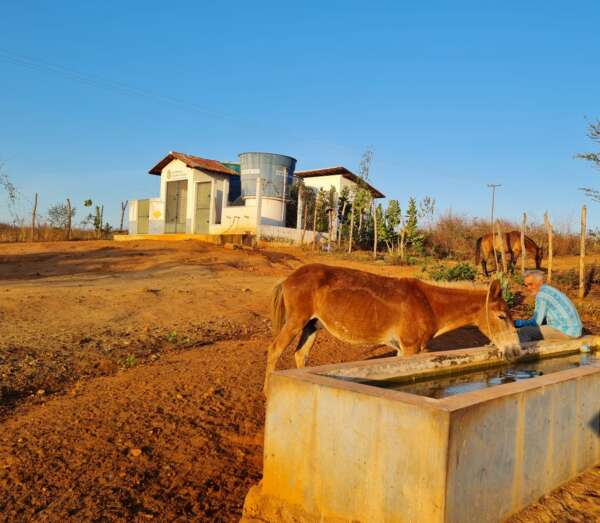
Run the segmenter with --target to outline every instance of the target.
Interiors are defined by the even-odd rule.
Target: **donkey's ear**
[[[495,279],[491,282],[490,286],[489,291],[490,298],[493,300],[500,299],[502,296],[502,289],[499,281]]]

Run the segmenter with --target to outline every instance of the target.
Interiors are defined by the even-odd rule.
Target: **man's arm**
[[[516,320],[514,323],[517,328],[521,327],[530,326],[542,325],[546,315],[546,301],[542,296],[536,298],[536,302],[535,309],[533,315],[530,319],[526,320]]]

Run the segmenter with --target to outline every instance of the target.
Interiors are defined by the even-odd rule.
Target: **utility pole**
[[[493,245],[494,259],[494,263],[497,272],[498,270],[498,264],[496,246],[496,238],[494,230],[494,223],[495,201],[495,196],[496,188],[503,186],[500,184],[487,184],[487,187],[492,189],[491,217],[492,247]]]
[[[491,214],[491,218],[492,228],[493,226],[494,221],[495,203],[495,194],[496,188],[498,188],[502,186],[501,184],[487,184],[487,187],[492,189],[492,193]]]

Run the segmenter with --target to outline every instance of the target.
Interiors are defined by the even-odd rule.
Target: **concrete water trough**
[[[600,359],[595,359],[594,353],[577,356],[583,344],[593,348],[600,345],[600,337],[587,337],[577,340],[530,343],[522,350],[528,363],[516,368],[532,367],[526,380],[508,377],[497,349],[489,347],[422,354],[411,358],[391,358],[276,372],[271,380],[266,413],[263,478],[246,496],[242,522],[432,522],[480,523],[501,521],[586,469],[600,462]]]

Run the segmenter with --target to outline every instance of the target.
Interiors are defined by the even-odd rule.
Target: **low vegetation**
[[[438,264],[431,268],[424,267],[425,271],[432,280],[437,281],[475,281],[477,274],[477,270],[473,265],[463,262],[452,266],[449,266]]]

